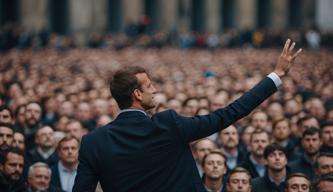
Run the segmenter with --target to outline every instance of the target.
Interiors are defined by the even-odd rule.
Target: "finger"
[[[299,49],[292,57],[293,61],[302,51],[302,49]]]
[[[290,40],[289,37],[284,46],[284,48],[282,52],[282,54],[286,54],[290,43]]]
[[[292,53],[292,49],[293,50],[295,46],[295,42],[293,42],[289,49],[289,53]]]

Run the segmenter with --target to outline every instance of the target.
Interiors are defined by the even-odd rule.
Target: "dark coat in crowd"
[[[312,163],[303,155],[301,158],[295,161],[289,163],[289,165],[291,173],[295,173],[299,172],[304,174],[308,176],[312,182],[315,177],[315,168],[313,163]]]

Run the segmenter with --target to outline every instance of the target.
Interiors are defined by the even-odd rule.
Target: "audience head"
[[[0,168],[3,172],[5,175],[5,176],[9,178],[11,182],[15,182],[21,179],[22,174],[24,165],[24,152],[17,148],[9,148],[5,153],[4,158],[0,164]]]
[[[269,171],[276,172],[280,172],[283,170],[285,170],[287,163],[287,158],[285,150],[283,147],[275,143],[274,143],[267,146],[264,151],[264,156],[267,161],[267,164]]]
[[[33,128],[31,127],[36,127],[39,123],[41,119],[42,111],[41,105],[40,104],[35,102],[31,102],[26,105],[25,114],[25,123],[28,127]]]
[[[241,167],[235,167],[230,173],[227,180],[227,192],[251,192],[252,187],[251,182],[252,179],[250,173],[245,169]]]
[[[12,125],[7,123],[0,123],[0,150],[7,150],[12,144],[13,140],[14,130]]]
[[[201,165],[203,158],[203,157],[212,151],[212,150],[217,149],[217,145],[211,140],[207,138],[203,138],[205,139],[198,140],[194,145],[193,151],[195,157]]]
[[[301,173],[294,173],[288,176],[285,192],[310,192],[311,183],[310,180],[305,174]]]
[[[50,184],[51,176],[51,170],[47,164],[46,163],[38,162],[29,167],[28,175],[27,180],[29,186],[32,190],[33,191],[44,191],[48,190]]]

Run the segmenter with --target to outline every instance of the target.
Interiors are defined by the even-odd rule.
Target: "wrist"
[[[275,73],[280,77],[286,76],[285,75],[286,73],[284,71],[280,70],[274,70],[274,74]]]

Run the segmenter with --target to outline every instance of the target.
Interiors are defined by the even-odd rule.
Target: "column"
[[[169,31],[176,27],[177,19],[178,19],[177,2],[178,4],[177,0],[161,0],[160,3],[160,9],[161,13],[160,20],[160,29]]]
[[[328,31],[333,31],[333,14],[332,10],[333,6],[333,1],[331,0],[317,0],[316,3],[317,3],[316,8],[316,23],[319,27],[321,30]]]
[[[272,0],[272,27],[275,29],[284,29],[287,27],[288,23],[288,14],[289,16],[288,9],[288,0]]]
[[[48,12],[48,1],[44,0],[21,0],[20,3],[20,17],[21,23],[24,28],[26,28],[34,30],[39,30],[44,27],[47,27],[49,23],[48,20],[49,17]]]
[[[142,0],[123,0],[124,14],[124,20],[125,24],[131,22],[137,22],[140,18],[140,17],[144,15],[144,1]]]
[[[206,15],[207,13],[206,20],[206,31],[215,33],[219,31],[221,22],[220,19],[221,19],[220,15],[220,11],[221,5],[220,6],[221,1],[219,0],[207,0],[206,3]]]
[[[256,15],[257,11],[256,6],[256,0],[236,0],[236,21],[238,21],[239,22],[235,25],[239,27],[238,28],[242,30],[247,29],[252,29],[256,27]]]

